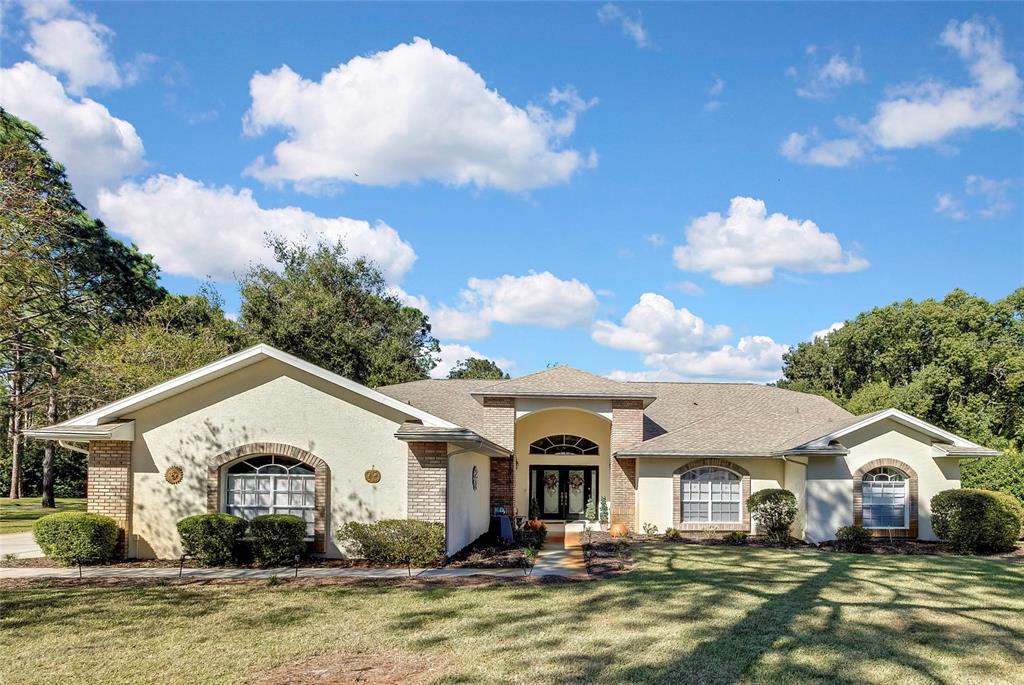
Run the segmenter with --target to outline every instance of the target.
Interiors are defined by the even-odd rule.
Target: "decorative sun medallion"
[[[472,487],[474,491],[478,489],[478,483],[479,477],[478,468],[475,464],[472,469]]]
[[[168,468],[165,472],[165,478],[167,482],[173,485],[179,484],[183,478],[183,469],[179,466],[175,465]]]
[[[381,474],[379,470],[373,469],[365,471],[364,476],[367,483],[374,484],[379,483],[381,479]]]

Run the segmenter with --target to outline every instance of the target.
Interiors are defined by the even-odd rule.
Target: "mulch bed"
[[[589,542],[585,539],[581,542],[588,573],[591,577],[602,579],[615,577],[631,571],[635,565],[630,549],[631,542],[655,538],[646,536],[636,536],[632,538],[614,538],[606,532],[594,530],[590,535]]]

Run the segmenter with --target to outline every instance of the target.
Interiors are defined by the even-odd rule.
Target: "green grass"
[[[85,511],[86,505],[86,498],[56,498],[56,509],[45,509],[40,507],[40,497],[26,497],[15,500],[5,497],[0,499],[0,534],[31,531],[33,522],[44,515],[64,511]]]
[[[926,556],[877,556],[649,543],[635,547],[637,570],[615,580],[559,585],[528,584],[416,587],[386,586],[208,585],[62,588],[36,586],[0,592],[0,623],[5,649],[0,650],[0,681],[7,683],[242,683],[274,666],[329,652],[412,652],[449,661],[448,683],[858,683],[1024,683],[1024,565],[1004,560]]]

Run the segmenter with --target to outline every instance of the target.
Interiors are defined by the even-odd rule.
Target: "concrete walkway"
[[[567,523],[561,531],[552,527],[539,553],[533,571],[533,575],[572,577],[586,577],[587,573],[585,560],[583,556],[580,538],[583,527],[582,523]]]
[[[23,532],[21,533],[10,533],[0,535],[0,557],[13,554],[15,558],[23,559],[28,558],[41,558],[44,556],[40,548],[35,542],[31,532]]]

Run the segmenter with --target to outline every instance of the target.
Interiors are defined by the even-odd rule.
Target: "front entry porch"
[[[532,510],[535,501],[541,519],[550,520],[572,521],[583,519],[588,503],[592,502],[596,510],[599,499],[598,466],[554,465],[531,465],[529,477],[529,495]]]

